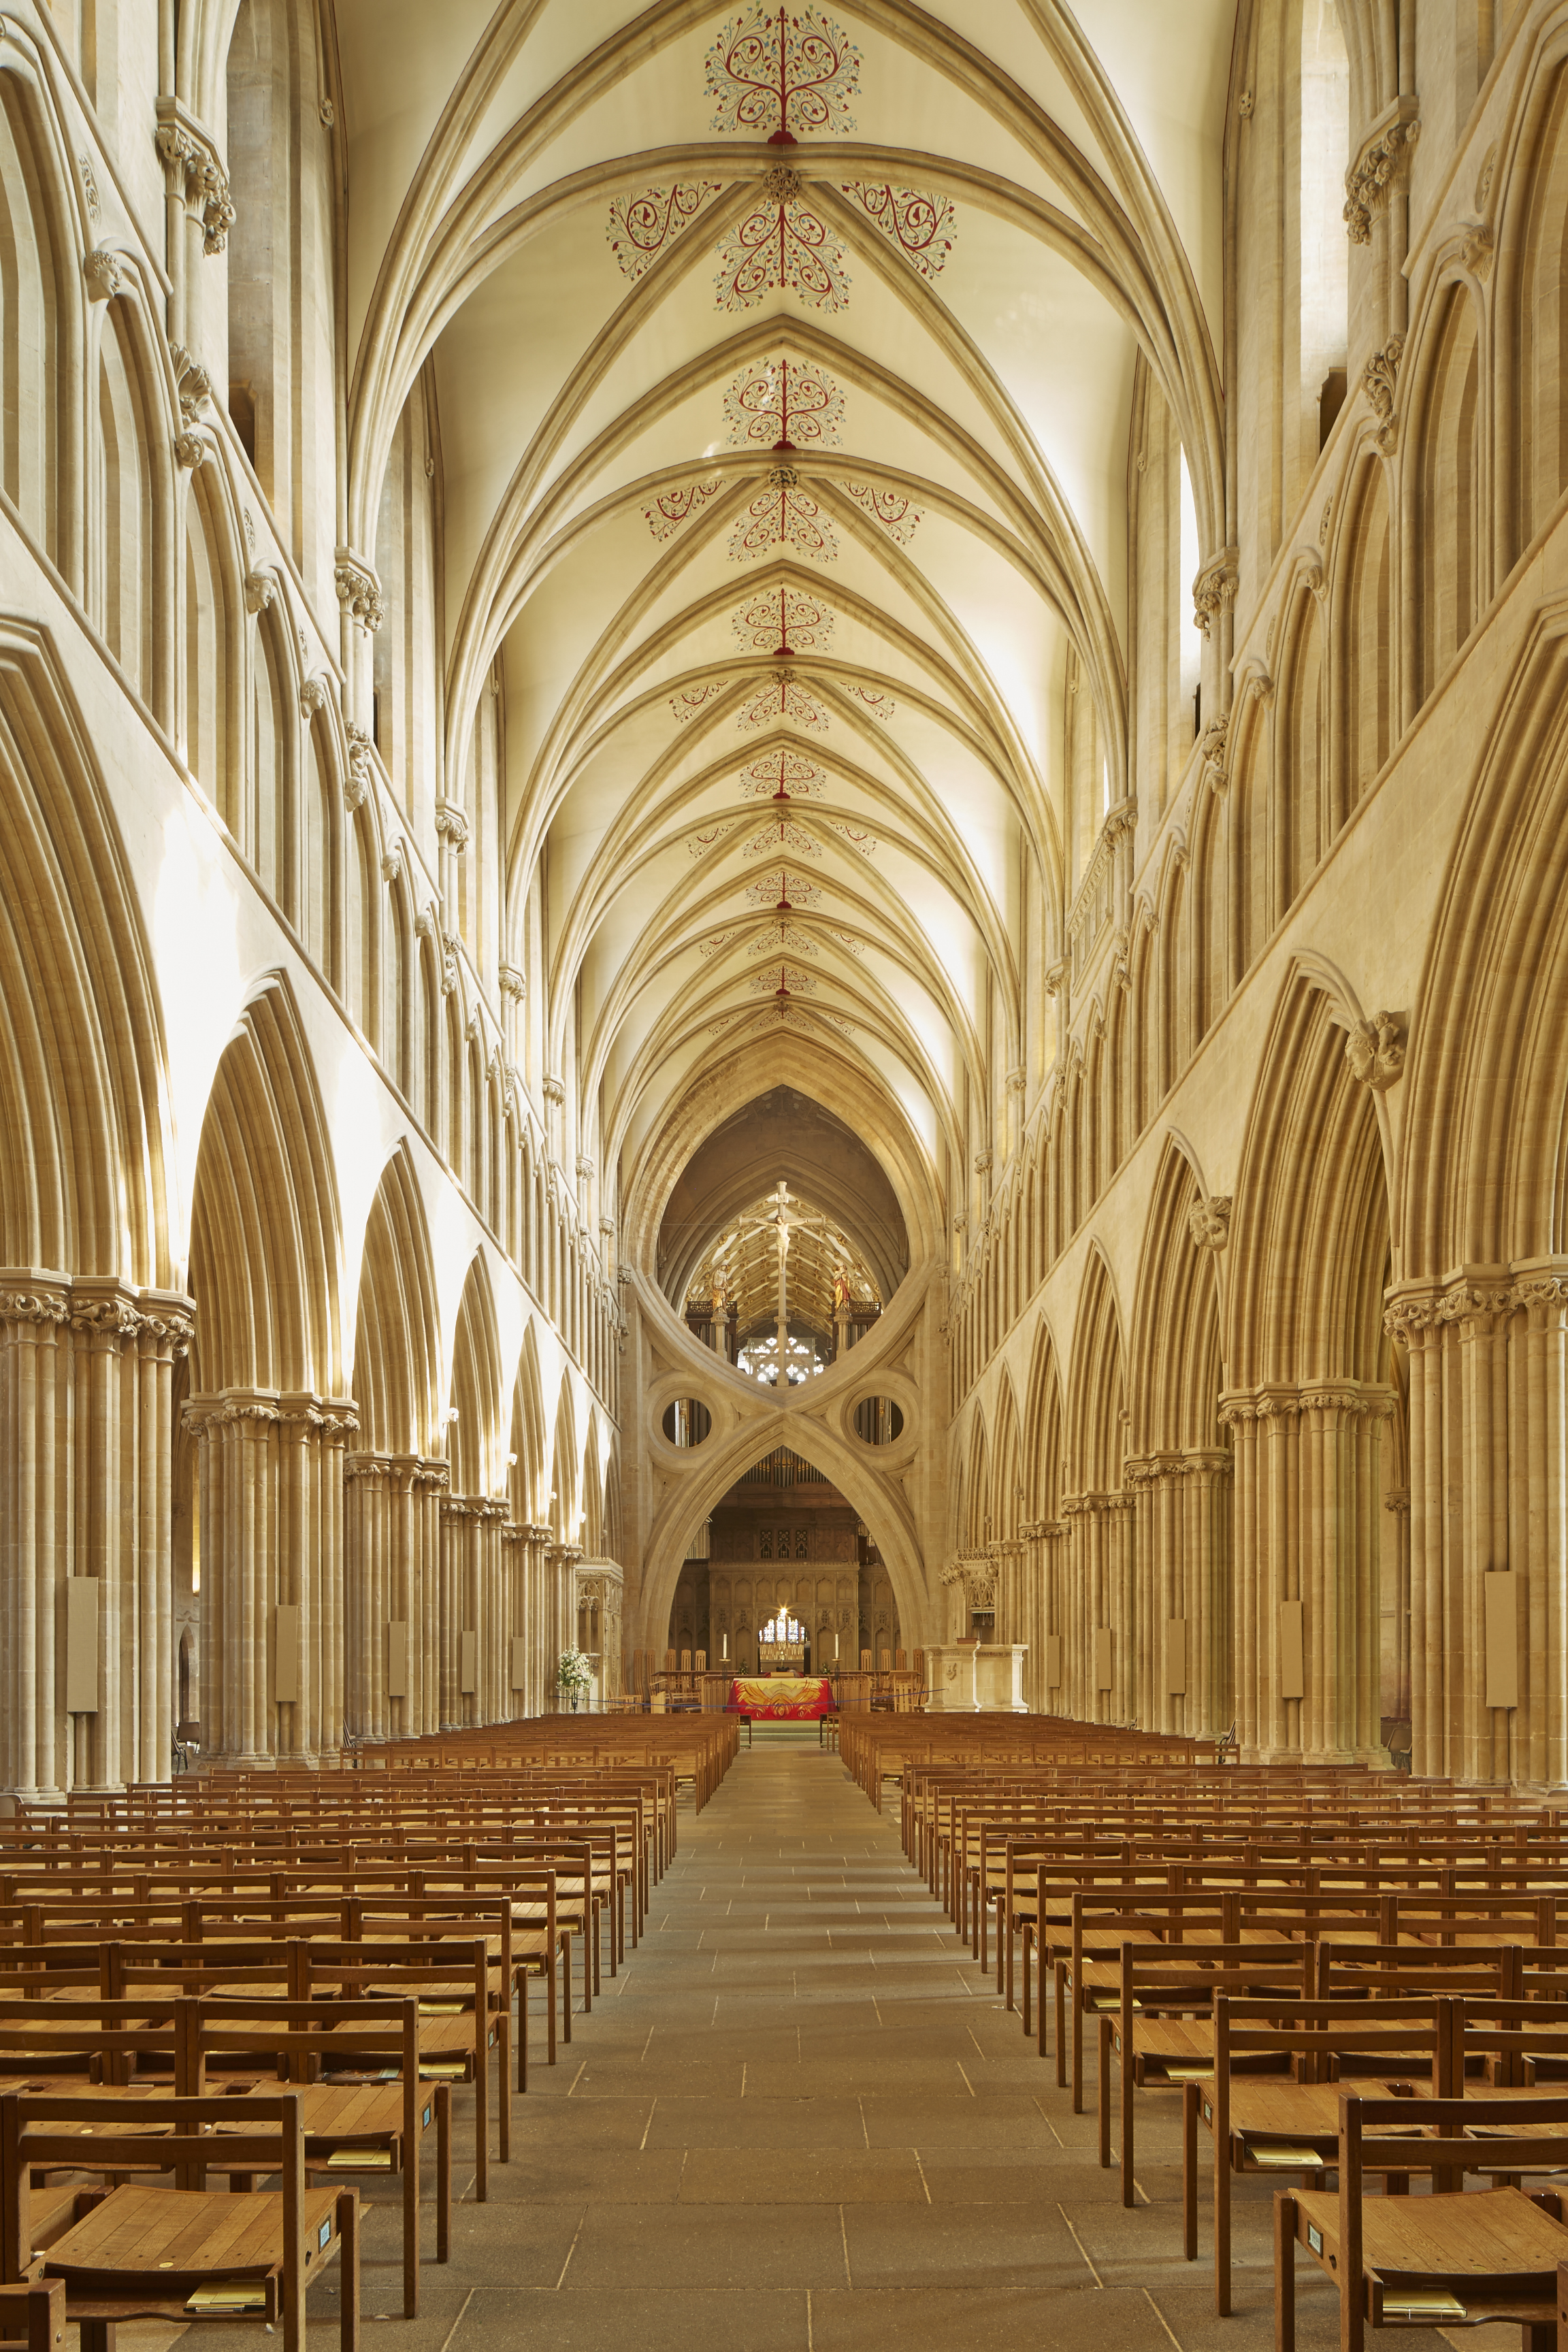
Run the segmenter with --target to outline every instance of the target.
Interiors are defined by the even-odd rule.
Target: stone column
[[[34,1801],[58,1801],[69,1783],[68,1718],[64,1710],[64,1577],[69,1556],[70,1506],[74,1482],[68,1477],[71,1344],[68,1280],[16,1271],[0,1276],[0,1567],[5,1597],[0,1628],[0,1784]]]
[[[1250,1760],[1386,1763],[1378,1718],[1378,1433],[1394,1401],[1388,1389],[1346,1381],[1258,1390],[1221,1398],[1221,1417],[1234,1432],[1237,1486],[1234,1549],[1249,1569],[1237,1584],[1236,1643],[1238,1742]]]
[[[1563,1462],[1568,1439],[1568,1260],[1552,1257],[1516,1265],[1507,1282],[1403,1286],[1389,1301],[1387,1328],[1410,1351],[1410,1674],[1414,1770],[1468,1779],[1514,1779],[1549,1790],[1568,1785],[1568,1503]],[[1488,1611],[1502,1588],[1488,1582],[1506,1574],[1509,1608]],[[1489,1627],[1502,1648],[1489,1654]]]
[[[390,1561],[398,1500],[392,1464],[385,1455],[358,1454],[348,1456],[344,1463],[345,1569],[345,1728],[369,1744],[385,1740],[390,1735],[391,1707],[388,1693],[389,1643],[385,1629],[390,1614]]]
[[[550,1635],[543,1663],[547,1685],[546,1706],[559,1709],[556,1677],[560,1656],[566,1649],[575,1647],[576,1636],[575,1607],[575,1568],[583,1557],[582,1547],[552,1541],[545,1546],[544,1621]]]
[[[510,1655],[502,1650],[510,1639],[501,1586],[501,1527],[508,1507],[500,1498],[447,1496],[440,1505],[439,1640],[441,1728],[500,1720],[510,1704],[504,1688]],[[474,1688],[467,1693],[460,1688],[463,1635],[474,1635]]]
[[[358,1428],[354,1408],[346,1401],[237,1389],[190,1400],[185,1421],[199,1443],[201,1486],[203,1759],[252,1767],[279,1760],[313,1763],[337,1751],[345,1708],[342,1468],[345,1440]],[[289,1650],[279,1610],[297,1609],[297,1641]]]
[[[1391,1489],[1384,1498],[1384,1509],[1393,1517],[1394,1560],[1385,1562],[1383,1591],[1392,1593],[1394,1618],[1392,1715],[1395,1720],[1409,1720],[1411,1706],[1411,1567],[1410,1538],[1411,1491],[1407,1488]]]

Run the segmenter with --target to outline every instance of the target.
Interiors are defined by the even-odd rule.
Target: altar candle
[[[722,1634],[722,1649],[721,1655],[723,1660],[728,1661],[728,1638],[727,1632]]]
[[[839,1638],[837,1630],[835,1635],[835,1649],[834,1654],[836,1662],[837,1662],[839,1655]]]

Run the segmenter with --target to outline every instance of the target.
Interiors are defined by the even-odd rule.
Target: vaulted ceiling
[[[1140,352],[1178,418],[1205,551],[1219,541],[1220,148],[1235,0],[1097,0],[1082,22],[1045,0],[730,10],[678,0],[636,14],[612,0],[445,0],[439,9],[382,0],[338,12],[350,151],[352,539],[369,544],[389,436],[432,353],[441,448],[448,773],[496,663],[505,678],[507,894],[515,919],[542,860],[551,1066],[574,1073],[585,1145],[624,1174],[705,1072],[767,1063],[781,1032],[906,1126],[939,1191],[974,1106],[994,1101],[1023,1036],[1022,874],[1033,869],[1058,939],[1063,889],[1063,705],[1070,663],[1095,699],[1114,799],[1126,754],[1128,424]]]

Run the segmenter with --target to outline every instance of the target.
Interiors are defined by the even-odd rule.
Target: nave
[[[1097,2164],[1092,2049],[1085,2114],[1072,2104],[900,1851],[896,1795],[879,1814],[807,1727],[761,1730],[700,1813],[681,1815],[679,1849],[654,1896],[644,1937],[554,2070],[540,2065],[515,2112],[511,2164],[492,2168],[487,2205],[459,2199],[451,2259],[396,2340],[410,2352],[488,2352],[491,2346],[554,2352],[632,2342],[651,2352],[875,2352],[916,2341],[928,2352],[969,2352],[977,2342],[1088,2352],[1266,2351],[1274,2343],[1269,2179],[1238,2179],[1233,2213],[1234,2314],[1214,2316],[1205,2187],[1201,2262],[1180,2259],[1180,2127],[1156,2097],[1139,2116],[1139,2210],[1122,2211],[1118,2174]],[[363,2312],[396,2315],[395,2216],[373,2213],[364,2236]],[[1338,2341],[1333,2293],[1302,2273],[1296,2291],[1300,2352]],[[220,2332],[196,2326],[185,2352],[226,2352]],[[1436,2334],[1401,2331],[1406,2352],[1439,2352]],[[331,2283],[312,2303],[312,2317],[336,2315]],[[458,2092],[453,2128],[465,2145],[468,2092]]]

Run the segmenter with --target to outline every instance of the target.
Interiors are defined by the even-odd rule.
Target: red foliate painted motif
[[[844,820],[829,820],[834,830],[852,846],[867,856],[874,855],[878,845],[874,836]]]
[[[809,993],[815,992],[817,985],[816,976],[796,966],[784,962],[752,976],[747,985],[753,993],[777,992],[781,990],[788,993]]]
[[[792,908],[811,906],[820,902],[823,893],[820,886],[803,874],[783,866],[775,872],[770,873],[748,886],[745,894],[747,902],[754,906],[776,906],[783,903]]]
[[[818,944],[797,927],[786,921],[782,921],[771,927],[751,945],[747,953],[753,958],[766,953],[776,958],[787,953],[816,958],[821,952]]]
[[[660,494],[654,502],[642,509],[656,540],[662,541],[668,539],[681,523],[718,493],[721,486],[720,478],[711,478],[671,489]]]
[[[731,929],[715,933],[698,942],[699,952],[705,960],[721,952],[727,947],[742,936],[740,929]]]
[[[939,275],[952,247],[956,231],[955,212],[951,201],[933,193],[882,184],[843,183],[843,193],[859,205],[919,273],[930,282]]]
[[[803,556],[817,562],[835,562],[837,553],[837,538],[816,499],[802,488],[793,468],[779,467],[770,475],[767,488],[752,500],[734,527],[728,545],[731,557],[737,562],[763,555],[778,545],[787,545]]]
[[[688,845],[689,855],[694,858],[700,857],[724,839],[735,829],[735,819],[720,824],[689,838]]]
[[[846,481],[842,485],[845,494],[886,529],[898,545],[908,545],[922,518],[922,511],[904,494],[868,484]]]
[[[829,927],[827,935],[849,952],[857,956],[863,956],[866,943],[848,931],[836,927]]]
[[[880,691],[858,683],[848,683],[845,690],[861,702],[874,718],[885,724],[894,714],[897,706],[891,697]]]
[[[818,732],[828,732],[829,717],[814,697],[788,672],[784,672],[753,695],[742,708],[737,722],[738,727],[750,732],[774,723],[790,723]]]
[[[616,258],[623,272],[634,281],[641,277],[658,255],[678,238],[706,203],[720,193],[721,183],[698,181],[647,188],[637,194],[616,198],[610,205],[606,234]]]
[[[720,681],[712,681],[699,687],[683,689],[670,699],[670,707],[678,721],[684,725],[725,691],[724,684]]]
[[[819,797],[825,789],[825,772],[805,755],[783,746],[746,766],[739,780],[742,793],[752,798],[770,797],[782,803],[794,797]]]
[[[742,220],[720,250],[720,267],[714,280],[717,308],[729,313],[751,308],[774,291],[795,291],[807,307],[836,313],[847,306],[849,287],[843,241],[802,198],[795,173],[778,170],[765,175],[762,202]]]
[[[805,856],[819,860],[823,854],[821,845],[793,820],[784,817],[757,835],[746,845],[744,855],[749,859],[765,856],[783,860],[790,856]]]
[[[849,106],[858,90],[860,55],[853,41],[832,18],[812,8],[768,10],[758,5],[729,20],[705,57],[705,83],[715,108],[710,128],[784,145],[794,145],[799,138],[823,132],[845,134],[856,128]]]
[[[730,446],[765,446],[782,453],[802,446],[837,446],[840,444],[845,395],[833,378],[821,369],[791,360],[775,360],[742,373],[726,390],[723,405]]]
[[[756,595],[732,615],[732,628],[746,649],[765,652],[779,657],[823,648],[835,626],[835,615],[820,601],[799,591],[781,585]]]

